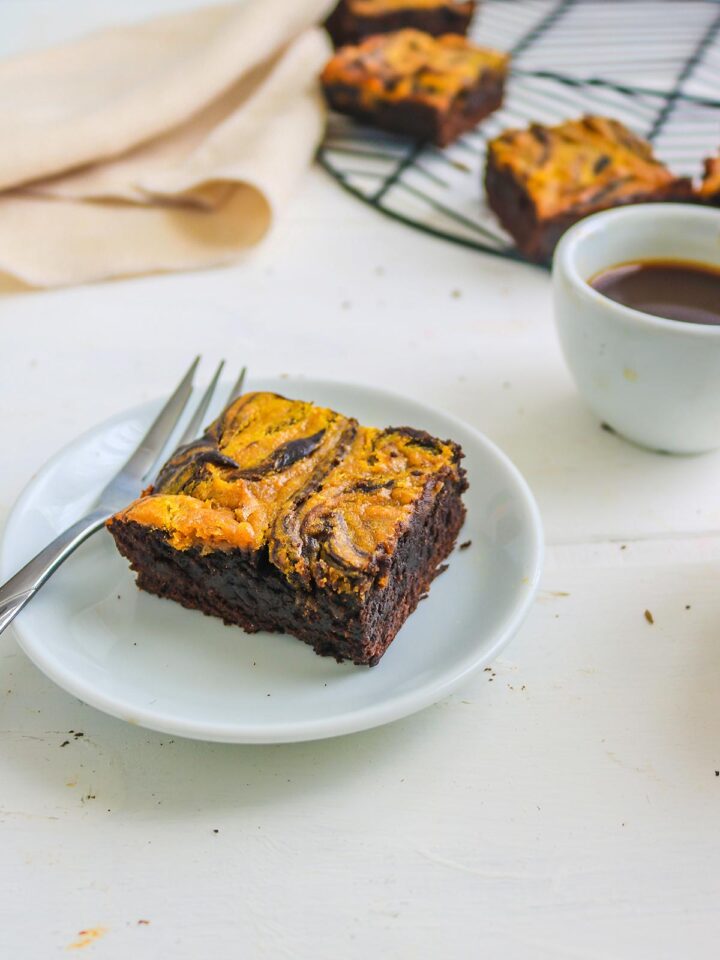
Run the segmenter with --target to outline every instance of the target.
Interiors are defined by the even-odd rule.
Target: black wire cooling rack
[[[471,34],[478,43],[511,52],[512,69],[503,107],[446,150],[387,133],[333,114],[319,162],[348,191],[381,212],[415,228],[468,247],[519,260],[523,259],[485,204],[481,183],[487,141],[508,127],[524,126],[533,121],[552,124],[587,112],[613,116],[653,143],[658,156],[679,174],[698,176],[704,157],[716,155],[720,146],[720,0],[482,0]]]

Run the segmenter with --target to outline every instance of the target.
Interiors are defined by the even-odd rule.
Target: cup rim
[[[720,211],[709,207],[687,203],[645,203],[624,206],[598,212],[583,219],[570,227],[560,239],[553,260],[553,275],[560,273],[567,279],[577,294],[595,305],[613,313],[631,325],[659,330],[679,336],[713,338],[720,337],[720,325],[694,323],[659,317],[619,303],[594,289],[580,273],[577,267],[577,247],[601,229],[618,229],[629,219],[652,219],[656,224],[660,218],[671,222],[679,219],[714,221],[720,234]],[[617,264],[608,264],[603,270]],[[639,251],[638,260],[643,257]]]

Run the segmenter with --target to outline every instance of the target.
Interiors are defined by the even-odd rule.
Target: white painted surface
[[[269,748],[208,745],[154,735],[103,716],[53,687],[19,652],[11,632],[0,637],[0,956],[43,960],[63,956],[82,928],[106,931],[79,955],[109,960],[195,960],[206,957],[320,960],[501,958],[505,960],[666,960],[714,956],[720,924],[720,672],[718,579],[720,575],[720,455],[676,459],[643,452],[600,430],[573,390],[552,329],[549,277],[539,271],[484,257],[411,232],[359,206],[317,171],[263,248],[232,269],[191,275],[147,278],[87,289],[3,297],[0,301],[0,409],[3,449],[0,496],[2,518],[32,473],[58,448],[103,417],[167,390],[193,351],[248,364],[259,374],[294,372],[386,385],[468,419],[503,447],[525,473],[544,513],[549,547],[543,590],[527,624],[500,662],[441,705],[379,730],[331,741]],[[3,53],[115,19],[119,7],[85,0],[0,0],[0,47]],[[128,15],[173,5],[136,0],[123,6]]]

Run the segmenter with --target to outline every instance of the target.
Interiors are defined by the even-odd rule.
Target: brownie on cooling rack
[[[476,0],[341,0],[326,22],[326,26],[336,46],[357,42],[370,35],[390,32],[405,28],[414,28],[438,37],[446,33],[466,34],[477,5]]]
[[[357,421],[313,404],[268,393],[250,393],[236,400],[199,439],[176,452],[162,470],[153,489],[107,522],[121,554],[128,558],[142,589],[252,631],[285,631],[312,645],[316,653],[371,666],[379,660],[438,572],[438,567],[452,549],[466,513],[461,497],[467,487],[460,446],[408,427],[380,429],[360,426]]]
[[[625,204],[690,199],[693,186],[688,178],[678,178],[654,157],[651,146],[616,120],[597,116],[586,116],[551,127],[533,123],[526,129],[506,131],[488,143],[485,185],[489,205],[525,256],[540,263],[549,260],[560,237],[568,227],[591,213]]]
[[[505,53],[475,46],[463,36],[447,35],[437,38],[413,29],[405,29],[394,33],[373,36],[356,45],[350,45],[339,49],[323,70],[322,80],[328,103],[337,111],[358,117],[382,128],[409,135],[421,141],[432,141],[441,146],[449,144],[501,105],[509,58]]]
[[[720,157],[716,158],[709,158],[704,161],[704,175],[697,195],[699,200],[702,202],[720,206]]]

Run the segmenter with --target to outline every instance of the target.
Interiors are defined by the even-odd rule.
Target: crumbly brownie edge
[[[692,201],[692,181],[688,178],[681,178],[670,183],[666,188],[649,193],[642,191],[619,198],[616,202],[604,204],[594,204],[575,209],[565,214],[561,214],[540,223],[540,236],[539,259],[547,264],[551,261],[555,248],[563,234],[573,225],[591,214],[618,207],[637,204]]]
[[[543,220],[538,219],[534,203],[529,193],[511,172],[498,167],[489,151],[485,172],[484,184],[488,204],[523,255],[534,262],[545,263],[550,261],[557,243],[567,229],[585,217],[597,212],[615,207],[643,203],[686,201],[692,200],[692,182],[687,178],[680,178],[671,182],[666,188],[649,193],[640,191],[609,203],[587,204]]]
[[[477,86],[458,99],[449,111],[441,115],[436,142],[441,147],[448,146],[463,134],[473,129],[488,116],[501,107],[504,97],[505,73],[487,73]]]
[[[344,3],[340,3],[327,20],[325,25],[336,47],[357,42],[371,35],[388,33],[407,28],[413,28],[437,37],[446,34],[467,34],[474,12],[475,3],[469,2],[464,4],[434,8],[422,8],[398,10],[375,16],[361,17],[351,12]]]
[[[384,589],[375,589],[368,598],[363,612],[364,630],[364,655],[370,665],[377,663],[388,648],[407,619],[430,588],[432,582],[441,570],[440,566],[452,551],[466,516],[466,510],[461,498],[467,484],[463,470],[457,480],[447,480],[439,493],[416,512],[408,529],[398,542],[388,573],[388,580]]]
[[[369,110],[361,103],[361,89],[347,84],[325,84],[325,94],[331,108],[392,132],[408,135],[419,141],[431,141],[442,147],[447,146],[501,106],[504,92],[504,75],[498,74],[489,78],[487,74],[478,85],[453,102],[447,110],[442,111],[427,104],[405,100],[393,102],[379,101],[375,109]]]
[[[378,103],[375,109],[367,109],[361,101],[361,88],[345,84],[325,84],[324,90],[329,106],[338,112],[352,116],[367,123],[390,131],[411,136],[422,141],[435,141],[439,134],[440,112],[426,104],[401,101],[394,103]]]
[[[132,521],[113,520],[107,525],[119,551],[130,563],[131,568],[137,575],[137,588],[164,598],[171,599],[190,609],[199,609],[208,615],[222,618],[227,625],[234,624],[251,633],[266,630],[278,630],[276,608],[286,606],[290,588],[261,554],[247,553],[238,549],[219,550],[203,553],[197,546],[180,551],[171,546],[166,531]]]
[[[510,234],[519,250],[530,260],[543,260],[542,245],[542,228],[538,222],[535,207],[530,196],[523,186],[510,172],[499,167],[495,161],[493,153],[489,150],[485,171],[484,182],[487,204],[497,217],[504,229]]]
[[[318,654],[369,666],[377,663],[434,579],[438,566],[452,550],[466,513],[460,497],[466,486],[462,471],[460,481],[446,482],[439,494],[420,506],[388,563],[386,587],[372,587],[362,603],[356,594],[340,595],[317,589],[311,593],[296,589],[268,562],[266,555],[227,550],[204,553],[195,548],[178,552],[168,542],[166,532],[133,522],[113,521],[108,526],[120,552],[130,561],[139,588],[243,628],[247,632],[288,632],[312,646]]]

